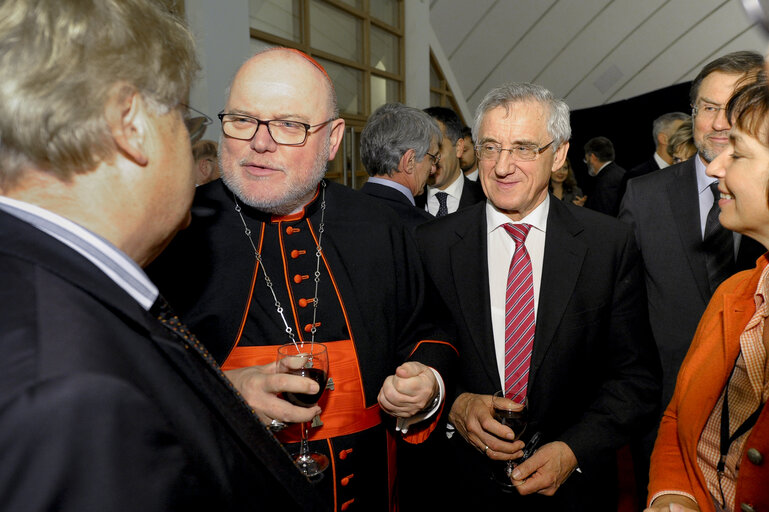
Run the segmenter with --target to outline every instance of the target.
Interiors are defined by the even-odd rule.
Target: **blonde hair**
[[[28,166],[53,174],[65,182],[75,174],[88,172],[114,153],[115,148],[104,117],[104,108],[109,95],[117,91],[127,94],[137,91],[157,113],[162,114],[175,107],[187,96],[193,76],[199,68],[192,36],[184,24],[157,1],[149,0],[4,0],[0,6],[0,187],[10,188]]]

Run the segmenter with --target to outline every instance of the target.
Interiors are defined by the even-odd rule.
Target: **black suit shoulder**
[[[412,229],[419,225],[434,218],[423,209],[418,208],[414,205],[399,191],[387,186],[379,184],[366,182],[360,190],[360,192],[375,198],[380,202],[393,210],[404,224]]]

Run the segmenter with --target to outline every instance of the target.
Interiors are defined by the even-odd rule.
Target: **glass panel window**
[[[395,27],[400,27],[399,18],[399,8],[397,0],[376,0],[371,2],[370,3],[370,11],[371,15],[384,22]]]
[[[352,7],[362,10],[363,8],[363,0],[340,0],[341,2],[346,4]]]
[[[301,0],[250,0],[249,8],[250,26],[255,29],[280,37],[301,43]]]
[[[363,114],[363,74],[361,71],[326,60],[318,58],[318,62],[324,67],[332,80],[337,96],[340,113],[355,114]]]
[[[370,83],[371,89],[371,101],[370,110],[373,111],[382,105],[389,102],[400,101],[399,87],[399,83],[395,81],[373,75],[372,74]]]
[[[370,66],[382,71],[386,71],[392,73],[398,73],[400,56],[399,47],[399,38],[388,32],[373,26],[371,26],[370,43],[371,53]]]
[[[434,66],[433,66],[431,62],[430,71],[430,87],[438,89],[442,87],[442,80]]]
[[[328,4],[323,3],[318,0],[313,0],[310,6],[310,45],[314,48],[344,58],[357,62],[361,62],[362,34],[362,20]]]
[[[252,55],[256,53],[276,46],[276,45],[251,37],[250,40],[250,49]]]

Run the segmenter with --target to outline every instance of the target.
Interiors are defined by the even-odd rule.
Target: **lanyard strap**
[[[717,467],[717,473],[722,507],[725,507],[725,499],[721,483],[721,479],[725,470],[725,464],[730,445],[737,439],[752,428],[755,425],[764,405],[760,404],[756,410],[741,424],[731,436],[729,434],[729,428],[730,424],[729,417],[729,408],[728,391],[737,365],[738,355],[728,380],[725,388],[723,404],[721,413],[720,432],[720,458]]]

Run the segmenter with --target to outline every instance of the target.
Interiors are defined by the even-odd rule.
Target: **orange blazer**
[[[704,476],[697,463],[697,445],[702,431],[725,386],[739,352],[739,338],[755,310],[754,296],[761,274],[769,261],[766,254],[758,260],[756,268],[736,274],[722,284],[712,298],[699,324],[692,343],[678,375],[674,395],[663,416],[651,460],[649,497],[666,490],[676,490],[688,492],[695,497],[702,512],[715,510]],[[764,408],[745,445],[737,481],[735,510],[740,510],[742,504],[750,505],[756,510],[769,510],[769,406]],[[763,461],[749,460],[746,453],[752,448],[757,450]]]

